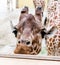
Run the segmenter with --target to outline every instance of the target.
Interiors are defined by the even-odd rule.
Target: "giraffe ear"
[[[44,25],[47,25],[47,16],[44,21]]]
[[[43,38],[44,38],[46,34],[45,29],[45,28],[41,30],[42,39]]]

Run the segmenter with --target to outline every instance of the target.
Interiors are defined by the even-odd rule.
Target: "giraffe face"
[[[39,48],[40,46],[39,46],[39,38],[37,40],[35,40],[34,36],[35,37],[35,36],[38,32],[35,33],[35,35],[33,34],[34,27],[37,25],[34,23],[35,22],[35,19],[34,16],[30,14],[27,14],[27,17],[25,17],[21,19],[21,22],[23,20],[23,22],[22,22],[22,32],[19,38],[18,38],[18,43],[15,50],[14,53],[18,54],[19,53],[19,54],[30,54],[31,51],[32,51],[31,49],[33,49],[36,50],[36,48]],[[38,51],[34,52],[34,54],[38,54],[36,53]],[[24,18],[26,18],[25,20]],[[35,42],[33,42],[35,40]],[[39,53],[39,50],[38,50]],[[36,46],[35,45],[36,44]],[[32,48],[32,47],[34,47]],[[22,51],[24,51],[22,52]],[[24,19],[24,20],[23,19]],[[37,40],[38,40],[38,41]],[[36,41],[37,41],[37,42]],[[36,42],[36,43],[35,42]],[[37,45],[38,44],[38,45]],[[38,47],[37,46],[38,46]],[[32,53],[31,53],[32,54]]]
[[[26,45],[32,45],[32,41],[34,36],[32,33],[33,30],[32,29],[33,28],[33,21],[36,21],[34,20],[34,16],[33,15],[27,14],[28,15],[21,19],[21,22],[23,20],[23,23],[22,23],[22,33],[21,33],[21,36],[19,40],[22,43],[26,44]],[[25,18],[25,19],[24,18]],[[24,19],[24,20],[23,20]]]
[[[22,43],[28,46],[31,46],[32,44],[33,37],[34,37],[30,29],[31,28],[25,28],[23,31],[23,32],[19,40],[20,42],[21,43]]]

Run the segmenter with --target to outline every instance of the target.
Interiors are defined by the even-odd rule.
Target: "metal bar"
[[[37,60],[41,60],[54,61],[60,61],[60,56],[42,56],[34,55],[30,55],[18,54],[0,54],[0,57],[7,58],[11,58],[22,59],[26,59]]]

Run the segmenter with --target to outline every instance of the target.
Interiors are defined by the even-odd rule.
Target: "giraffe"
[[[47,54],[49,55],[56,56],[60,56],[60,11],[59,13],[60,9],[59,10],[60,6],[60,1],[58,0],[53,0],[48,7],[48,26],[52,28],[49,29],[53,31],[49,31],[51,32],[49,36],[48,34],[45,39],[46,39],[46,40]]]
[[[45,0],[33,0],[34,6],[35,8],[39,6],[42,7],[43,12],[44,10],[45,4]]]
[[[46,38],[46,43],[47,51],[48,55],[59,56],[60,56],[60,23],[56,26],[55,24],[56,27],[54,29],[53,34],[52,32],[49,36],[48,34]]]
[[[46,14],[45,15],[46,11],[46,1],[44,0],[33,0],[33,2],[35,9],[35,17],[37,21],[40,21],[41,25],[44,27],[44,21],[48,18],[45,16]],[[37,9],[40,8],[41,9],[40,12],[41,10],[40,15],[42,13],[41,18],[40,16],[40,20],[39,19],[39,15],[37,14],[36,13],[36,9]],[[38,16],[37,17],[37,15],[38,15]]]
[[[35,11],[35,16],[34,15],[32,15],[33,17],[30,17],[30,15],[29,15],[29,10],[28,7],[25,6],[24,8],[21,10],[21,14],[19,18],[19,23],[14,27],[14,31],[13,32],[15,34],[15,36],[16,37],[18,42],[17,43],[16,47],[14,51],[15,54],[31,54],[31,55],[36,55],[39,54],[41,50],[41,42],[42,42],[41,29],[42,29],[42,24],[40,24],[41,22],[40,22],[42,17],[42,8],[41,7],[37,7]],[[29,30],[28,28],[29,28],[29,26],[31,26],[30,28],[32,27],[33,30],[29,32],[32,32],[32,36],[29,34],[30,37],[34,37],[33,41],[32,38],[31,38],[31,40],[28,39],[28,38],[25,38],[25,39],[28,39],[27,41],[29,40],[29,43],[30,43],[30,41],[32,40],[32,43],[34,43],[29,47],[29,44],[27,45],[27,42],[26,41],[24,43],[26,43],[26,45],[23,44],[22,42],[19,41],[20,40],[20,37],[23,37],[24,38],[25,35],[28,35],[25,33],[25,35],[23,35],[23,28],[24,26],[21,27],[20,29],[21,24],[24,24],[25,19],[27,21],[26,18],[28,18],[29,17],[28,21],[33,18],[33,23],[34,23],[33,27],[31,25],[32,25],[32,23],[31,24],[30,23],[28,25],[25,26],[28,26],[26,33]],[[27,24],[27,22],[25,22],[25,24]],[[32,21],[30,21],[31,23]],[[25,40],[23,39],[23,40]],[[22,51],[24,51],[22,52]],[[37,19],[38,18],[38,19]],[[25,27],[26,28],[26,27]],[[39,32],[40,31],[40,32]],[[22,35],[23,35],[23,36]]]
[[[40,32],[39,34],[40,30],[40,25],[37,24],[35,19],[33,15],[31,14],[26,14],[22,15],[25,16],[21,19],[21,23],[20,21],[19,23],[16,27],[17,30],[19,30],[17,31],[21,33],[20,37],[18,34],[19,37],[17,38],[17,35],[16,38],[18,39],[18,42],[14,51],[15,54],[25,54],[36,55],[40,53],[41,49],[41,40],[42,40]],[[22,27],[22,31],[21,29]]]

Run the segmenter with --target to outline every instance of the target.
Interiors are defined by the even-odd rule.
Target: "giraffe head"
[[[39,31],[33,33],[33,29],[34,31],[36,27],[38,31],[39,30],[39,29],[36,24],[35,21],[35,19],[33,15],[31,14],[27,14],[27,17],[22,18],[21,22],[22,22],[21,26],[22,30],[22,32],[19,38],[18,39],[18,43],[14,52],[14,53],[19,54],[30,54],[32,48],[33,50],[34,48],[35,43],[34,45],[35,41],[34,43],[35,38],[35,35],[37,35],[38,32],[39,34]],[[35,42],[37,43],[36,46],[38,44],[39,46],[39,42]],[[39,39],[41,37],[38,37],[38,41]],[[24,20],[24,18],[25,18],[25,19]],[[36,39],[36,41],[37,41],[37,40]],[[36,47],[35,48],[36,50]],[[37,48],[38,48],[38,47],[37,46]],[[21,49],[22,49],[22,50],[21,51]],[[34,33],[35,33],[35,34],[34,34]]]

